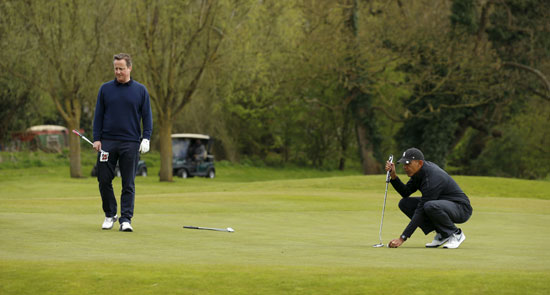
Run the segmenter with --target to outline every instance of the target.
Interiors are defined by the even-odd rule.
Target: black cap
[[[422,152],[419,149],[415,148],[408,148],[403,154],[402,158],[399,161],[398,159],[398,163],[404,164],[408,164],[413,160],[424,160],[424,156]]]

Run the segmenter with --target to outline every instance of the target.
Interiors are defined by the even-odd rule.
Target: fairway
[[[372,248],[377,242],[385,184],[385,175],[364,176],[333,173],[318,173],[313,177],[281,170],[226,170],[220,168],[216,179],[177,179],[172,183],[159,183],[156,177],[136,178],[136,201],[133,233],[120,232],[115,228],[109,231],[100,230],[103,216],[96,178],[70,179],[64,168],[0,169],[0,294],[374,294],[550,294],[550,230],[550,182],[481,177],[454,177],[470,198],[474,211],[472,219],[461,227],[467,238],[458,250],[426,249],[423,244],[431,241],[433,235],[425,236],[419,229],[400,249]],[[382,236],[385,243],[401,234],[408,221],[397,207],[399,196],[390,185]],[[182,229],[184,225],[235,229],[235,233]],[[120,193],[120,178],[114,180],[117,199]]]

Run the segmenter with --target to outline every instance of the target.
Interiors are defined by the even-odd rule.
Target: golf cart
[[[136,171],[136,176],[141,176],[146,177],[147,175],[147,169],[145,161],[139,159],[138,164]],[[121,175],[121,174],[118,162],[115,168],[115,175],[118,177],[122,176]],[[91,176],[96,177],[97,175],[97,163],[95,164],[93,168],[91,174]]]
[[[173,174],[183,178],[198,176],[210,178],[215,178],[215,173],[214,156],[210,153],[213,142],[213,138],[207,135],[186,133],[171,134],[172,142],[173,162]]]

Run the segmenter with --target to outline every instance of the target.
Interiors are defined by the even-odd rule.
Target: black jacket
[[[465,205],[465,209],[472,213],[472,208],[469,199],[454,180],[442,169],[434,163],[425,160],[420,170],[405,184],[397,177],[390,181],[392,185],[399,194],[405,199],[418,190],[420,190],[422,194],[420,201],[410,222],[402,234],[409,238],[416,229],[422,219],[427,218],[424,211],[424,204],[429,201],[436,200],[446,200]]]

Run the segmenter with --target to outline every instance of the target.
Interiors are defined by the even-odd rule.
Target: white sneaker
[[[112,228],[115,221],[116,222],[118,218],[118,216],[116,215],[113,217],[105,217],[105,219],[102,225],[102,229],[104,230],[108,230]]]
[[[432,242],[424,245],[428,248],[435,248],[440,246],[447,242],[450,238],[451,237],[443,238],[442,237],[440,233],[436,233]]]
[[[128,222],[122,222],[120,226],[119,232],[120,231],[129,232],[133,232],[133,229],[130,223]]]
[[[459,247],[460,245],[466,238],[461,229],[459,233],[456,233],[450,236],[449,241],[442,247],[450,249],[455,249]]]

